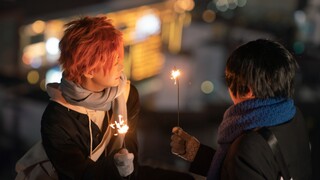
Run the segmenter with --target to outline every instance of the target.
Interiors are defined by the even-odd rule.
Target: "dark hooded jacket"
[[[231,145],[225,158],[221,170],[221,180],[245,180],[249,179],[260,180],[276,180],[280,178],[280,168],[273,155],[272,151],[264,138],[257,132],[252,130],[252,131],[245,132],[237,138],[234,141]],[[297,112],[292,120],[286,123],[275,126],[269,128],[275,135],[277,139],[285,161],[291,176],[294,180],[310,180],[312,175],[311,164],[311,159],[309,141],[308,135],[305,122],[301,113],[297,108]],[[207,175],[211,162],[215,152],[213,149],[202,144],[190,168],[190,171],[205,176]]]
[[[89,157],[90,151],[90,143],[89,120],[87,115],[72,110],[54,101],[50,101],[44,112],[41,123],[41,132],[43,145],[48,156],[56,170],[60,179],[99,179],[112,180],[123,179],[120,175],[114,163],[113,156],[115,152],[111,152],[111,154],[107,156],[103,153],[96,162],[92,161]],[[129,129],[125,137],[125,145],[129,152],[135,155],[134,161],[135,171],[131,174],[133,180],[136,173],[137,167],[138,148],[136,128],[139,116],[140,106],[138,93],[135,87],[131,85],[129,96],[127,102],[128,123]],[[108,119],[106,114],[101,131],[95,123],[91,123],[93,142],[93,149],[97,146],[101,140],[108,124]],[[112,137],[107,147],[110,148],[116,137]],[[112,114],[112,110],[106,113]]]

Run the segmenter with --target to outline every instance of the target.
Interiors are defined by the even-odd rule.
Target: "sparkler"
[[[125,120],[123,120],[123,116],[122,115],[118,115],[119,119],[119,121],[115,121],[115,123],[110,124],[110,127],[117,130],[117,132],[113,135],[117,136],[122,134],[125,138],[125,135],[129,128],[129,126],[127,125]],[[125,142],[123,137],[123,147],[125,147]]]
[[[175,67],[174,67],[172,71],[171,72],[171,79],[175,80],[174,81],[174,84],[177,85],[177,113],[178,127],[180,126],[180,122],[179,113],[180,110],[178,109],[180,108],[179,105],[179,82],[180,70]]]

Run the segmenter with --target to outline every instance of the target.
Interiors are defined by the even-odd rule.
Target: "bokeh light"
[[[40,72],[33,70],[32,70],[28,72],[27,77],[27,81],[31,84],[36,84],[39,80],[39,76],[40,78],[39,73]]]
[[[45,29],[45,22],[40,20],[35,21],[32,25],[32,29],[34,33],[38,34],[43,33],[43,32]]]
[[[210,81],[204,81],[203,83],[202,81],[201,87],[201,91],[206,94],[209,94],[213,92],[214,88],[214,84]]]

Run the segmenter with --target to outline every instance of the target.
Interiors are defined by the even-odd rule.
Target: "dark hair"
[[[298,67],[298,65],[295,59],[289,51],[283,46],[280,43],[269,40],[259,39],[247,43],[237,48],[229,57],[226,64],[225,75],[227,84],[234,96],[243,96],[251,90],[253,94],[256,98],[261,98],[280,97],[289,98],[293,96],[294,90],[293,84],[295,73]]]

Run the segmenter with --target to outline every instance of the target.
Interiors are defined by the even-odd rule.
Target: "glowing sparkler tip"
[[[174,68],[171,72],[171,80],[172,78],[175,82],[176,85],[177,81],[177,80],[181,73],[180,74],[180,70],[175,67]]]

